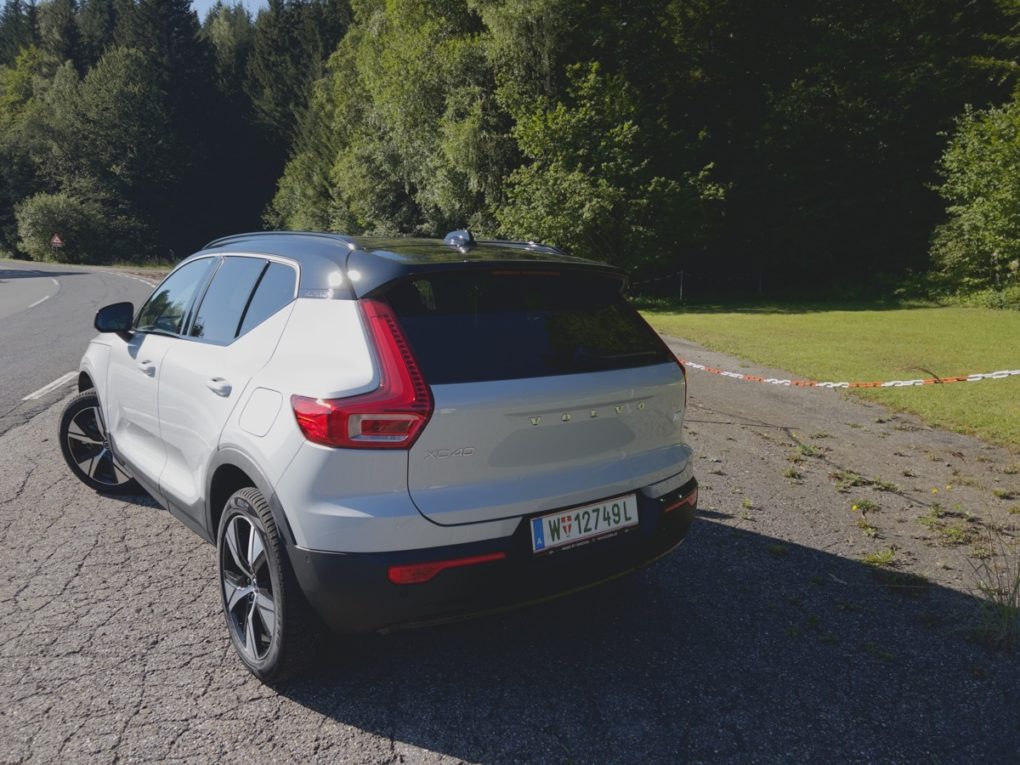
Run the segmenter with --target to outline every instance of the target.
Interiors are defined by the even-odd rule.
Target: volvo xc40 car
[[[534,243],[481,241],[461,230],[442,240],[372,238],[276,231],[219,238],[177,265],[137,311],[129,302],[105,306],[95,316],[96,336],[81,361],[78,389],[60,419],[60,446],[71,471],[93,490],[110,493],[146,492],[217,549],[219,583],[228,634],[244,666],[264,680],[298,671],[322,634],[383,631],[538,601],[623,575],[667,553],[683,539],[693,519],[698,495],[690,448],[681,433],[686,403],[685,370],[624,297],[625,276],[620,270]]]

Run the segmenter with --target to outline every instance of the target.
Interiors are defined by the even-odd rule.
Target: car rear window
[[[429,384],[441,384],[527,378],[620,369],[668,362],[671,356],[655,333],[621,296],[619,277],[591,272],[531,272],[494,270],[449,272],[404,280],[391,285],[379,296],[393,307]]]

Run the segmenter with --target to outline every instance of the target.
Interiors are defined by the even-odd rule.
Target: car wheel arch
[[[89,390],[94,389],[96,386],[87,372],[83,371],[79,373],[77,387],[79,393]]]
[[[217,452],[208,472],[209,478],[206,494],[206,527],[210,541],[215,542],[221,516],[227,502],[234,492],[246,487],[254,487],[267,499],[275,521],[286,542],[293,544],[294,538],[290,525],[273,489],[272,485],[253,461],[240,451],[227,448]]]

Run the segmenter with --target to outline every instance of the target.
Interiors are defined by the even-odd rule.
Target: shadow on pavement
[[[708,521],[704,512],[684,546],[671,556],[632,577],[549,604],[449,626],[335,643],[334,659],[321,676],[279,689],[289,698],[340,723],[390,737],[397,757],[402,742],[469,761],[563,763],[817,760],[825,756],[836,761],[1020,762],[1020,663],[1015,656],[997,654],[969,639],[964,628],[975,623],[976,600],[948,589],[924,585],[889,589],[859,562]]]
[[[87,271],[43,271],[31,270],[9,269],[0,269],[0,283],[8,280],[34,278],[45,278],[69,276],[80,275],[87,275]]]

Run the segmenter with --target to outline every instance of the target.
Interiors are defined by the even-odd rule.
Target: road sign
[[[49,243],[51,247],[55,248],[59,248],[64,246],[64,242],[62,238],[56,233],[54,233],[51,238]]]

